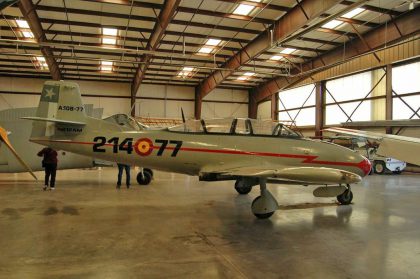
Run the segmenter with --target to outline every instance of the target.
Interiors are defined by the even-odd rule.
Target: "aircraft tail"
[[[48,136],[52,136],[64,131],[76,131],[82,126],[86,125],[87,117],[84,106],[82,102],[80,91],[78,84],[72,82],[58,81],[48,81],[44,83],[38,108],[35,117],[22,117],[25,119],[34,120],[31,138]]]

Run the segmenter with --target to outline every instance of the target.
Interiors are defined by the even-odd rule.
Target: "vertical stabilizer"
[[[51,136],[55,134],[58,128],[84,125],[87,117],[85,111],[81,98],[80,90],[78,84],[72,82],[58,81],[48,81],[44,83],[38,108],[35,117],[23,117],[27,119],[34,120],[31,138],[46,136]]]

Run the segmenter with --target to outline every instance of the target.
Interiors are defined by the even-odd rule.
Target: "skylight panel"
[[[183,67],[183,71],[188,72],[190,72],[194,70],[194,68],[192,67]]]
[[[179,72],[177,76],[179,77],[188,78],[186,77],[191,77],[194,73],[195,68],[193,67],[183,67],[183,69]]]
[[[102,28],[102,34],[108,36],[117,36],[118,30],[114,28]]]
[[[35,57],[35,63],[37,66],[38,67],[42,70],[48,70],[48,65],[45,58],[43,57]]]
[[[290,54],[295,51],[297,50],[293,48],[285,48],[285,49],[280,52],[280,53],[285,54]]]
[[[29,29],[30,28],[29,25],[26,20],[21,20],[17,19],[15,20],[17,25],[19,26],[17,27]]]
[[[211,46],[218,46],[220,44],[221,40],[219,39],[208,39],[206,43],[206,45]]]
[[[247,15],[248,15],[254,10],[255,6],[244,4],[240,4],[233,12],[233,14],[242,15],[246,16]],[[249,1],[256,2],[261,2],[261,0],[251,0]]]
[[[342,17],[347,18],[352,18],[361,13],[366,10],[362,8],[357,8],[343,15],[342,16]]]
[[[338,26],[344,22],[337,20],[331,20],[331,21],[321,26],[324,28],[333,29],[337,27]]]
[[[32,32],[27,31],[23,31],[21,32],[23,36],[23,37],[28,38],[34,38],[34,36]]]
[[[102,42],[103,44],[114,45],[116,44],[116,39],[114,38],[102,38]]]
[[[101,61],[101,65],[100,70],[104,72],[112,72],[113,70],[113,62],[111,61]]]
[[[283,58],[284,57],[279,55],[275,55],[271,57],[270,60],[277,61]]]
[[[209,47],[205,47],[205,46],[203,47],[197,52],[202,53],[208,54],[211,53],[213,50],[213,48]]]

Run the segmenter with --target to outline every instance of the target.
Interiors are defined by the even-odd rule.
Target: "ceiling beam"
[[[70,13],[74,14],[95,16],[111,18],[115,18],[126,19],[128,15],[120,13],[115,13],[99,11],[94,11],[83,9],[68,8],[58,7],[42,5],[38,5],[36,8],[37,10],[54,12]],[[175,20],[175,19],[170,22],[173,24],[187,26],[192,26],[202,28],[221,30],[246,33],[253,34],[259,34],[260,31],[252,29],[247,29],[229,26],[223,25],[217,25],[199,22],[180,20]],[[150,22],[156,22],[156,17],[147,16],[131,15],[130,19],[133,20],[143,21]],[[139,3],[138,1],[133,3]]]
[[[269,31],[267,30],[263,32],[240,51],[229,59],[223,67],[232,71],[216,71],[201,83],[197,91],[202,98],[209,93],[226,79],[230,75],[242,65],[243,65],[271,47],[278,42],[284,39],[315,19],[337,4],[337,1],[327,0],[304,0],[277,21],[274,24],[272,28],[273,32],[273,41],[271,41]]]
[[[21,0],[18,4],[20,10],[22,14],[28,23],[36,41],[38,42],[42,42],[46,41],[46,37],[33,3],[32,4],[32,0]],[[41,46],[40,48],[43,55],[49,68],[51,76],[54,80],[60,80],[62,79],[60,71],[58,66],[54,58],[53,59],[53,54],[49,46]]]
[[[160,12],[157,23],[156,23],[153,31],[152,32],[146,47],[146,49],[152,51],[156,50],[165,32],[167,27],[174,16],[176,11],[180,4],[181,0],[166,0],[163,7]],[[140,61],[145,64],[140,64],[138,68],[134,77],[131,89],[131,95],[135,97],[142,81],[149,64],[152,57],[149,55],[143,55]]]
[[[346,44],[345,53],[343,48],[338,47],[302,65],[302,72],[296,70],[292,71],[292,75],[298,75],[289,77],[281,77],[273,79],[268,82],[257,87],[254,92],[256,101],[261,102],[279,91],[284,89],[305,79],[316,73],[327,69],[334,66],[339,62],[368,52],[372,49],[377,49],[391,43],[405,38],[413,34],[420,32],[420,27],[418,23],[420,20],[420,7],[401,16],[393,20],[393,22],[388,22],[375,29],[362,34],[363,40],[360,38],[356,38]],[[309,72],[310,73],[300,75],[298,74]]]

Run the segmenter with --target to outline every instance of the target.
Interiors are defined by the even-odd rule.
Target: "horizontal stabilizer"
[[[86,123],[85,122],[81,122],[75,121],[65,120],[53,118],[32,117],[31,117],[22,117],[22,119],[24,119],[38,121],[52,122],[61,124],[74,125],[86,125]]]

